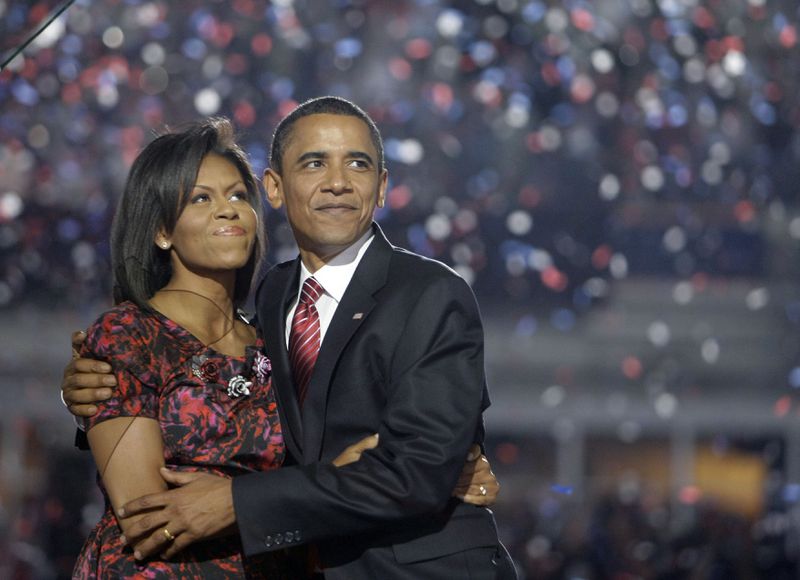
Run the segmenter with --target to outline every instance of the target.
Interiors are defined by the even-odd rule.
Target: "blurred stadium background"
[[[91,459],[72,447],[73,424],[58,400],[59,374],[69,355],[69,332],[92,321],[109,303],[108,232],[113,209],[134,155],[163,127],[208,115],[230,116],[259,173],[265,166],[269,138],[276,121],[304,99],[322,94],[341,94],[368,109],[383,131],[391,177],[388,205],[377,216],[393,242],[453,265],[472,285],[484,310],[493,405],[488,414],[489,454],[504,487],[495,513],[523,579],[779,580],[800,578],[800,209],[798,2],[755,0],[463,0],[261,0],[205,1],[78,0],[0,74],[0,578],[67,578],[84,537],[101,512]],[[60,3],[0,0],[0,49],[7,54]],[[280,215],[268,213],[272,263],[295,255],[290,232]]]

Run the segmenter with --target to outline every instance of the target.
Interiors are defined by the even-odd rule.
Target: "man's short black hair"
[[[335,96],[322,96],[305,101],[280,121],[275,130],[273,136],[270,155],[270,167],[280,175],[282,174],[282,167],[283,155],[291,137],[293,125],[300,119],[307,116],[317,114],[329,114],[355,117],[363,121],[368,127],[373,144],[378,154],[377,164],[379,174],[383,171],[385,166],[383,144],[380,133],[375,123],[365,111],[347,99]]]

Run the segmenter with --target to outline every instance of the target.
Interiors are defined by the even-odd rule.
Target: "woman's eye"
[[[233,201],[249,201],[249,196],[247,192],[241,191],[243,192],[238,192],[234,193],[230,196],[230,200]]]
[[[191,203],[197,203],[204,202],[209,200],[209,196],[204,193],[200,193],[202,194],[197,194],[192,197],[191,199]]]

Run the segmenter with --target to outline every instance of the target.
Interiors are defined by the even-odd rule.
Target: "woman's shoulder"
[[[124,301],[110,308],[98,316],[94,323],[90,326],[89,335],[93,329],[102,330],[106,330],[110,328],[118,328],[121,330],[134,331],[153,318],[151,313],[147,312],[135,303],[128,301]]]
[[[131,302],[122,302],[103,312],[87,330],[87,336],[86,345],[90,351],[99,354],[105,352],[112,352],[138,345],[142,345],[152,342],[162,331],[161,325],[156,317],[150,312]]]

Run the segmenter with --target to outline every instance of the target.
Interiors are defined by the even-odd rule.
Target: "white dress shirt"
[[[315,304],[320,319],[320,345],[324,339],[327,329],[360,261],[374,238],[371,227],[362,237],[346,249],[337,255],[313,274],[314,279],[322,286],[324,291]],[[301,261],[301,272],[297,296],[295,297],[287,314],[285,340],[288,348],[293,316],[299,301],[301,290],[306,279],[312,275]]]

